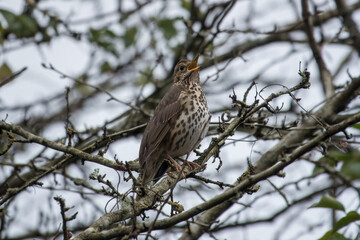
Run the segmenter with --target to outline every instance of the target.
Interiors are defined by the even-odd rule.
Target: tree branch
[[[334,86],[332,81],[332,77],[330,72],[326,66],[321,54],[321,50],[315,39],[313,31],[313,22],[311,16],[311,15],[308,4],[308,0],[302,0],[302,16],[305,23],[305,31],[307,35],[309,44],[313,53],[313,55],[317,63],[318,69],[320,74],[321,80],[325,94],[326,97],[329,98],[334,95]]]

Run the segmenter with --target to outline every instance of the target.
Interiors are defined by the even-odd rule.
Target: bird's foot
[[[172,178],[174,179],[178,179],[179,173],[181,173],[181,177],[179,178],[186,178],[186,176],[184,172],[180,170],[181,171],[168,171],[168,175]]]
[[[169,158],[167,159],[171,162],[169,162],[172,167],[174,167],[177,172],[181,171],[181,167],[170,155],[166,156]]]
[[[169,160],[172,167],[175,168],[175,174],[173,171],[168,171],[168,175],[173,178],[177,179],[178,175],[176,173],[181,173],[181,177],[184,178],[186,177],[185,173],[183,171],[182,167],[169,155],[167,156]]]
[[[200,168],[201,168],[201,165],[197,164],[198,163],[188,161],[184,159],[178,158],[177,159],[182,162],[184,162],[182,163],[189,167],[193,169]]]

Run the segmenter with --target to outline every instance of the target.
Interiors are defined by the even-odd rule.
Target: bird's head
[[[198,66],[197,61],[198,61],[199,55],[198,55],[191,61],[192,60],[183,59],[178,62],[175,67],[174,72],[174,82],[177,83],[181,83],[189,85],[191,83],[199,83],[199,72],[200,66]]]

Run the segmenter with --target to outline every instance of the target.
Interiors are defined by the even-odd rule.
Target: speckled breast
[[[176,121],[173,130],[170,134],[169,138],[167,151],[172,157],[176,157],[184,155],[189,153],[199,145],[200,141],[204,138],[207,133],[209,125],[210,119],[210,115],[208,110],[207,103],[205,96],[200,86],[196,85],[191,88],[186,90],[187,92],[182,93],[180,96],[181,102],[184,107]]]

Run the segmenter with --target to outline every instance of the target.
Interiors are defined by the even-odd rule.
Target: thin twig
[[[14,73],[10,76],[6,78],[0,82],[0,88],[9,83],[15,79],[19,76],[26,70],[27,70],[27,67],[23,67],[22,69],[17,72]]]

